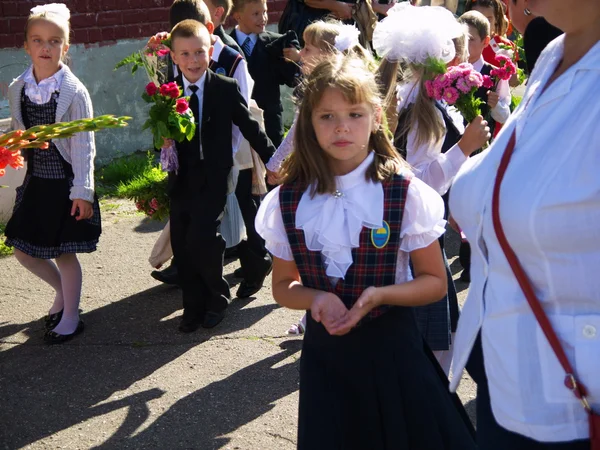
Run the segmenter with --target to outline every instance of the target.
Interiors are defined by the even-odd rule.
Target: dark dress
[[[55,258],[66,253],[87,253],[95,251],[101,232],[100,210],[97,198],[93,202],[93,215],[90,219],[78,221],[71,214],[72,202],[69,198],[74,176],[71,165],[64,160],[52,141],[48,149],[29,149],[26,154],[27,162],[27,172],[23,183],[16,191],[16,200],[12,216],[5,229],[6,244],[15,248],[33,257],[45,259]],[[21,97],[21,108],[24,126],[29,127],[54,123],[58,99],[58,93],[53,94],[50,101],[41,105],[33,103],[24,93],[24,88]]]
[[[444,248],[444,234],[439,239],[446,268],[448,283],[448,291],[446,296],[438,302],[415,308],[418,324],[429,347],[434,351],[444,351],[450,349],[451,339],[451,333],[456,331],[459,315],[458,298],[452,275],[446,256]],[[446,153],[451,148],[460,140],[461,134],[445,109],[436,103],[436,107],[442,114],[446,129],[446,133],[442,147],[442,153]],[[400,113],[394,139],[394,144],[399,153],[406,159],[407,136],[403,132],[408,119],[411,105]],[[446,210],[444,218],[448,218],[448,192],[443,197]]]
[[[447,379],[425,343],[416,323],[413,308],[385,306],[374,309],[350,332],[343,336],[332,336],[307,313],[307,324],[300,365],[300,388],[298,450],[466,450],[475,449],[473,428],[457,396],[449,393]],[[352,251],[353,263],[342,280],[333,285],[326,274],[321,253],[309,251],[306,247],[303,231],[295,228],[295,213],[304,189],[283,184],[280,191],[280,205],[287,236],[304,286],[337,294],[349,309],[366,287],[395,284],[397,254],[399,249],[401,223],[409,180],[399,175],[392,181],[384,183],[384,219],[389,227],[389,239],[383,247],[377,247],[371,229],[363,228],[360,237],[360,247]]]

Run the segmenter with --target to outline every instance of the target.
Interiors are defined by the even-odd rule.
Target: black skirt
[[[308,315],[300,367],[300,402],[298,450],[466,450],[475,449],[474,430],[460,400],[448,391],[448,380],[418,331],[412,308],[394,308],[381,316],[355,329],[345,336],[330,336],[321,324],[317,323]]]

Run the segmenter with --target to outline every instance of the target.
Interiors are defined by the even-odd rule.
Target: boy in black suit
[[[214,29],[213,34],[217,36],[222,40],[224,44],[237,50],[240,54],[244,55],[242,49],[232,37],[226,33],[223,27],[223,24],[227,19],[231,11],[233,5],[231,0],[206,0],[205,3],[210,13],[211,20],[214,25]]]
[[[176,79],[185,96],[190,96],[190,107],[197,121],[197,130],[193,140],[176,144],[179,161],[179,172],[169,174],[171,238],[174,255],[178,262],[179,278],[183,293],[184,314],[179,329],[183,332],[195,331],[200,325],[206,328],[213,328],[222,320],[230,297],[229,286],[223,277],[223,254],[226,244],[217,230],[226,204],[227,180],[233,164],[232,133],[232,123],[238,126],[242,134],[262,158],[268,158],[276,149],[252,117],[240,92],[236,81],[213,73],[208,67],[212,53],[211,38],[207,28],[195,20],[185,20],[174,27],[171,33],[171,57],[182,73]]]
[[[235,0],[232,9],[233,16],[238,24],[231,34],[242,49],[248,62],[248,70],[255,83],[252,96],[264,113],[265,131],[275,146],[279,146],[283,138],[282,104],[281,100],[280,85],[284,84],[292,87],[297,84],[300,71],[297,65],[284,59],[282,49],[284,47],[298,46],[297,40],[283,43],[274,42],[284,38],[288,35],[282,35],[264,30],[268,20],[267,9],[267,4],[265,0]]]

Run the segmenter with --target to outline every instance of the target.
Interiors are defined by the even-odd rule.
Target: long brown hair
[[[318,142],[312,121],[312,112],[319,104],[327,88],[339,89],[347,101],[353,104],[366,103],[376,110],[381,109],[382,103],[375,77],[362,59],[352,56],[336,55],[318,64],[305,81],[304,95],[299,107],[294,140],[294,151],[283,164],[284,184],[299,183],[303,188],[312,185],[311,195],[336,192],[335,177],[330,168],[326,154]],[[375,182],[379,182],[390,179],[404,167],[409,168],[395,150],[383,126],[379,127],[371,133],[368,146],[375,152],[375,159],[366,172],[366,179]]]

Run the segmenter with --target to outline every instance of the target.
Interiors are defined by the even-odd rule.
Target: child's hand
[[[377,288],[373,287],[365,289],[348,314],[342,317],[337,321],[332,324],[331,328],[327,330],[333,335],[343,335],[348,333],[357,325],[360,320],[374,308],[379,305],[380,301]]]
[[[334,15],[339,19],[343,20],[352,18],[352,4],[346,3],[341,1],[337,1],[335,5],[334,9],[331,10]]]
[[[329,333],[332,334],[332,329],[335,323],[343,322],[344,317],[347,316],[349,311],[338,296],[332,293],[327,292],[323,292],[316,296],[311,305],[311,314],[314,320],[323,324]]]
[[[174,140],[165,138],[163,138],[163,144],[161,148],[165,148],[166,149],[174,146]]]
[[[71,216],[75,216],[77,221],[88,219],[93,216],[93,212],[92,203],[89,202],[82,199],[74,199],[71,211]],[[76,213],[79,211],[79,214]]]
[[[283,57],[288,60],[294,61],[295,62],[299,62],[300,60],[300,55],[299,50],[294,47],[283,48]]]
[[[458,144],[463,153],[468,157],[475,151],[482,147],[491,137],[490,130],[487,123],[482,116],[477,116],[466,128],[464,133]]]
[[[495,92],[491,91],[487,91],[487,103],[490,108],[493,109],[496,107],[499,101],[499,94]]]
[[[267,181],[269,185],[274,186],[279,185],[281,182],[281,178],[277,172],[274,172],[267,169]]]

